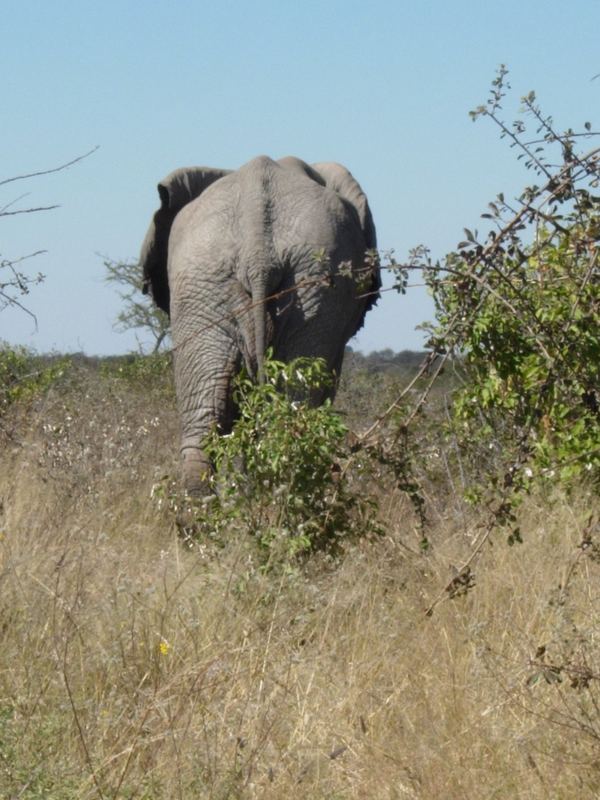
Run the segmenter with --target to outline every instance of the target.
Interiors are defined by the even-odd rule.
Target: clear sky
[[[38,316],[38,331],[21,311],[0,312],[0,338],[49,350],[118,353],[137,348],[133,334],[117,334],[111,327],[121,305],[115,290],[104,283],[103,255],[116,259],[136,258],[150,217],[157,205],[156,182],[175,167],[197,164],[235,169],[257,154],[296,155],[308,161],[336,160],[348,166],[368,194],[382,249],[394,248],[400,260],[414,244],[427,243],[437,257],[452,249],[463,236],[462,227],[484,227],[478,216],[499,191],[514,195],[530,179],[488,120],[471,123],[467,111],[484,102],[499,63],[507,63],[514,92],[506,105],[509,119],[516,113],[520,97],[532,89],[560,128],[598,122],[600,55],[600,0],[410,0],[169,0],[51,0],[6,0],[2,3],[0,179],[53,167],[99,145],[97,153],[66,171],[0,187],[0,207],[28,191],[20,206],[61,204],[57,211],[0,218],[0,255],[10,259],[42,248],[49,252],[28,263],[28,270],[46,273],[46,282],[33,290],[26,303]],[[388,291],[352,345],[362,350],[419,348],[424,339],[414,326],[433,315],[424,289],[412,288],[404,298]]]

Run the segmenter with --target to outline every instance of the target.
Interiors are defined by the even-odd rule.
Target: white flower
[[[528,467],[524,469],[524,473],[527,478],[529,478],[533,477],[533,471]]]

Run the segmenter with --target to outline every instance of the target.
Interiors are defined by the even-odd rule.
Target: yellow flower
[[[159,644],[159,650],[160,654],[164,656],[168,655],[168,654],[170,650],[170,645],[167,641],[163,639]]]

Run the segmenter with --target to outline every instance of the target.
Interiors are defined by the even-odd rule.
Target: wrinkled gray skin
[[[265,349],[271,345],[276,359],[287,361],[300,356],[323,356],[331,370],[339,374],[346,343],[363,324],[365,313],[376,300],[381,281],[376,269],[364,287],[364,253],[376,247],[375,229],[366,198],[356,180],[343,166],[333,163],[309,165],[290,157],[275,161],[261,155],[235,172],[199,167],[176,170],[157,185],[162,205],[154,216],[140,253],[146,291],[150,289],[157,305],[170,314],[174,349],[175,379],[182,434],[181,450],[185,485],[190,494],[205,494],[210,466],[202,449],[203,440],[216,423],[224,434],[231,430],[235,412],[231,395],[232,380],[242,365],[261,379]],[[336,274],[340,262],[351,262],[354,274]],[[363,269],[359,293],[354,273]],[[314,258],[321,250],[327,258]]]

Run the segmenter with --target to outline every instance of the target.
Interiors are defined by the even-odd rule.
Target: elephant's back
[[[282,176],[279,208],[276,216],[273,234],[279,252],[286,252],[291,249],[300,248],[315,251],[323,250],[332,257],[339,255],[343,258],[352,258],[366,249],[356,210],[332,189],[305,176],[294,172]]]
[[[233,261],[246,259],[259,251],[268,251],[270,259],[287,260],[299,251],[306,252],[326,251],[332,257],[353,258],[355,254],[366,249],[356,210],[335,191],[327,186],[316,171],[299,159],[289,157],[277,162],[267,156],[260,156],[212,184],[198,197],[183,208],[174,220],[170,244],[170,260],[179,256],[185,261],[200,256],[212,259],[215,268],[223,269],[223,255]]]
[[[318,225],[318,217],[332,221],[345,220],[348,216],[354,221],[352,211],[335,190],[331,189],[321,175],[307,163],[296,157],[287,157],[276,161],[267,156],[257,156],[238,170],[240,202],[249,209],[267,206],[266,210],[281,226],[287,226],[295,220],[308,223],[312,226]],[[235,186],[236,181],[227,182],[223,179],[220,183],[220,188],[224,189]]]

